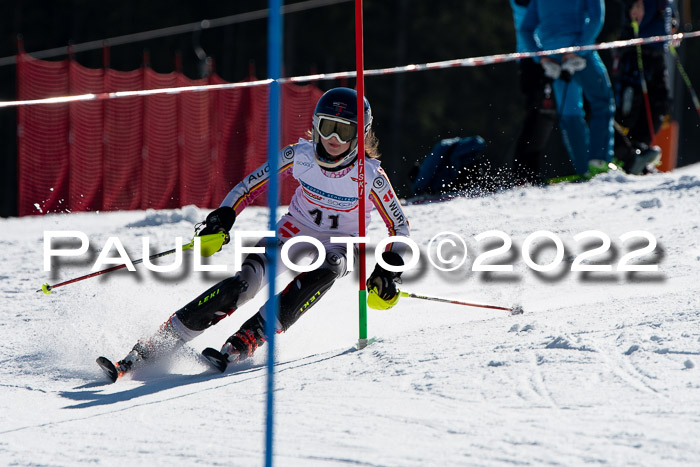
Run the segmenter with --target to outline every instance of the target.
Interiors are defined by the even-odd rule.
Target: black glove
[[[201,236],[213,234],[220,232],[225,232],[227,236],[225,243],[228,243],[228,235],[235,221],[236,214],[232,207],[225,206],[216,209],[207,215],[206,219],[203,223],[204,227],[196,235]]]
[[[401,272],[394,272],[386,270],[377,263],[374,270],[367,280],[366,284],[368,290],[375,289],[380,298],[384,300],[392,300],[398,294],[396,283],[400,281]],[[392,266],[404,266],[403,259],[396,252],[386,251],[382,255],[382,259],[388,264]]]

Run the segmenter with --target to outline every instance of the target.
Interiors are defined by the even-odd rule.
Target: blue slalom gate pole
[[[269,225],[272,232],[276,231],[276,213],[279,193],[278,156],[280,141],[280,85],[278,80],[281,76],[282,50],[282,37],[281,0],[269,0],[268,32],[268,77],[273,80],[270,84],[269,93],[269,116],[268,161],[270,172],[270,184],[268,194],[268,201],[270,212]],[[267,376],[266,438],[265,453],[265,463],[266,467],[272,467],[273,463],[274,433],[274,363],[275,339],[278,303],[275,291],[275,283],[277,264],[277,242],[273,239],[269,263],[268,277],[269,283],[269,297],[265,312],[265,333],[268,345]]]

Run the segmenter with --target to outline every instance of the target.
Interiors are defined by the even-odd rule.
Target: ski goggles
[[[328,116],[319,116],[316,127],[319,135],[325,139],[330,139],[334,134],[341,143],[345,143],[351,141],[357,137],[357,125],[346,120],[341,119]]]

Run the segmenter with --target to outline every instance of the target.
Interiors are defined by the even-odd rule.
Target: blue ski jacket
[[[603,26],[605,14],[604,0],[531,0],[521,26],[522,37],[526,51],[533,51],[555,49],[564,47],[590,45],[594,43]],[[579,55],[585,56],[589,52],[580,52]],[[538,44],[535,38],[535,30],[537,33]]]

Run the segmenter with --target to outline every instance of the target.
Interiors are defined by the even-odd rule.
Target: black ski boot
[[[227,339],[220,352],[212,348],[207,348],[203,350],[202,355],[216,368],[223,373],[230,363],[237,363],[252,357],[256,349],[265,342],[264,329],[264,321],[258,312],[242,326],[240,330]]]

